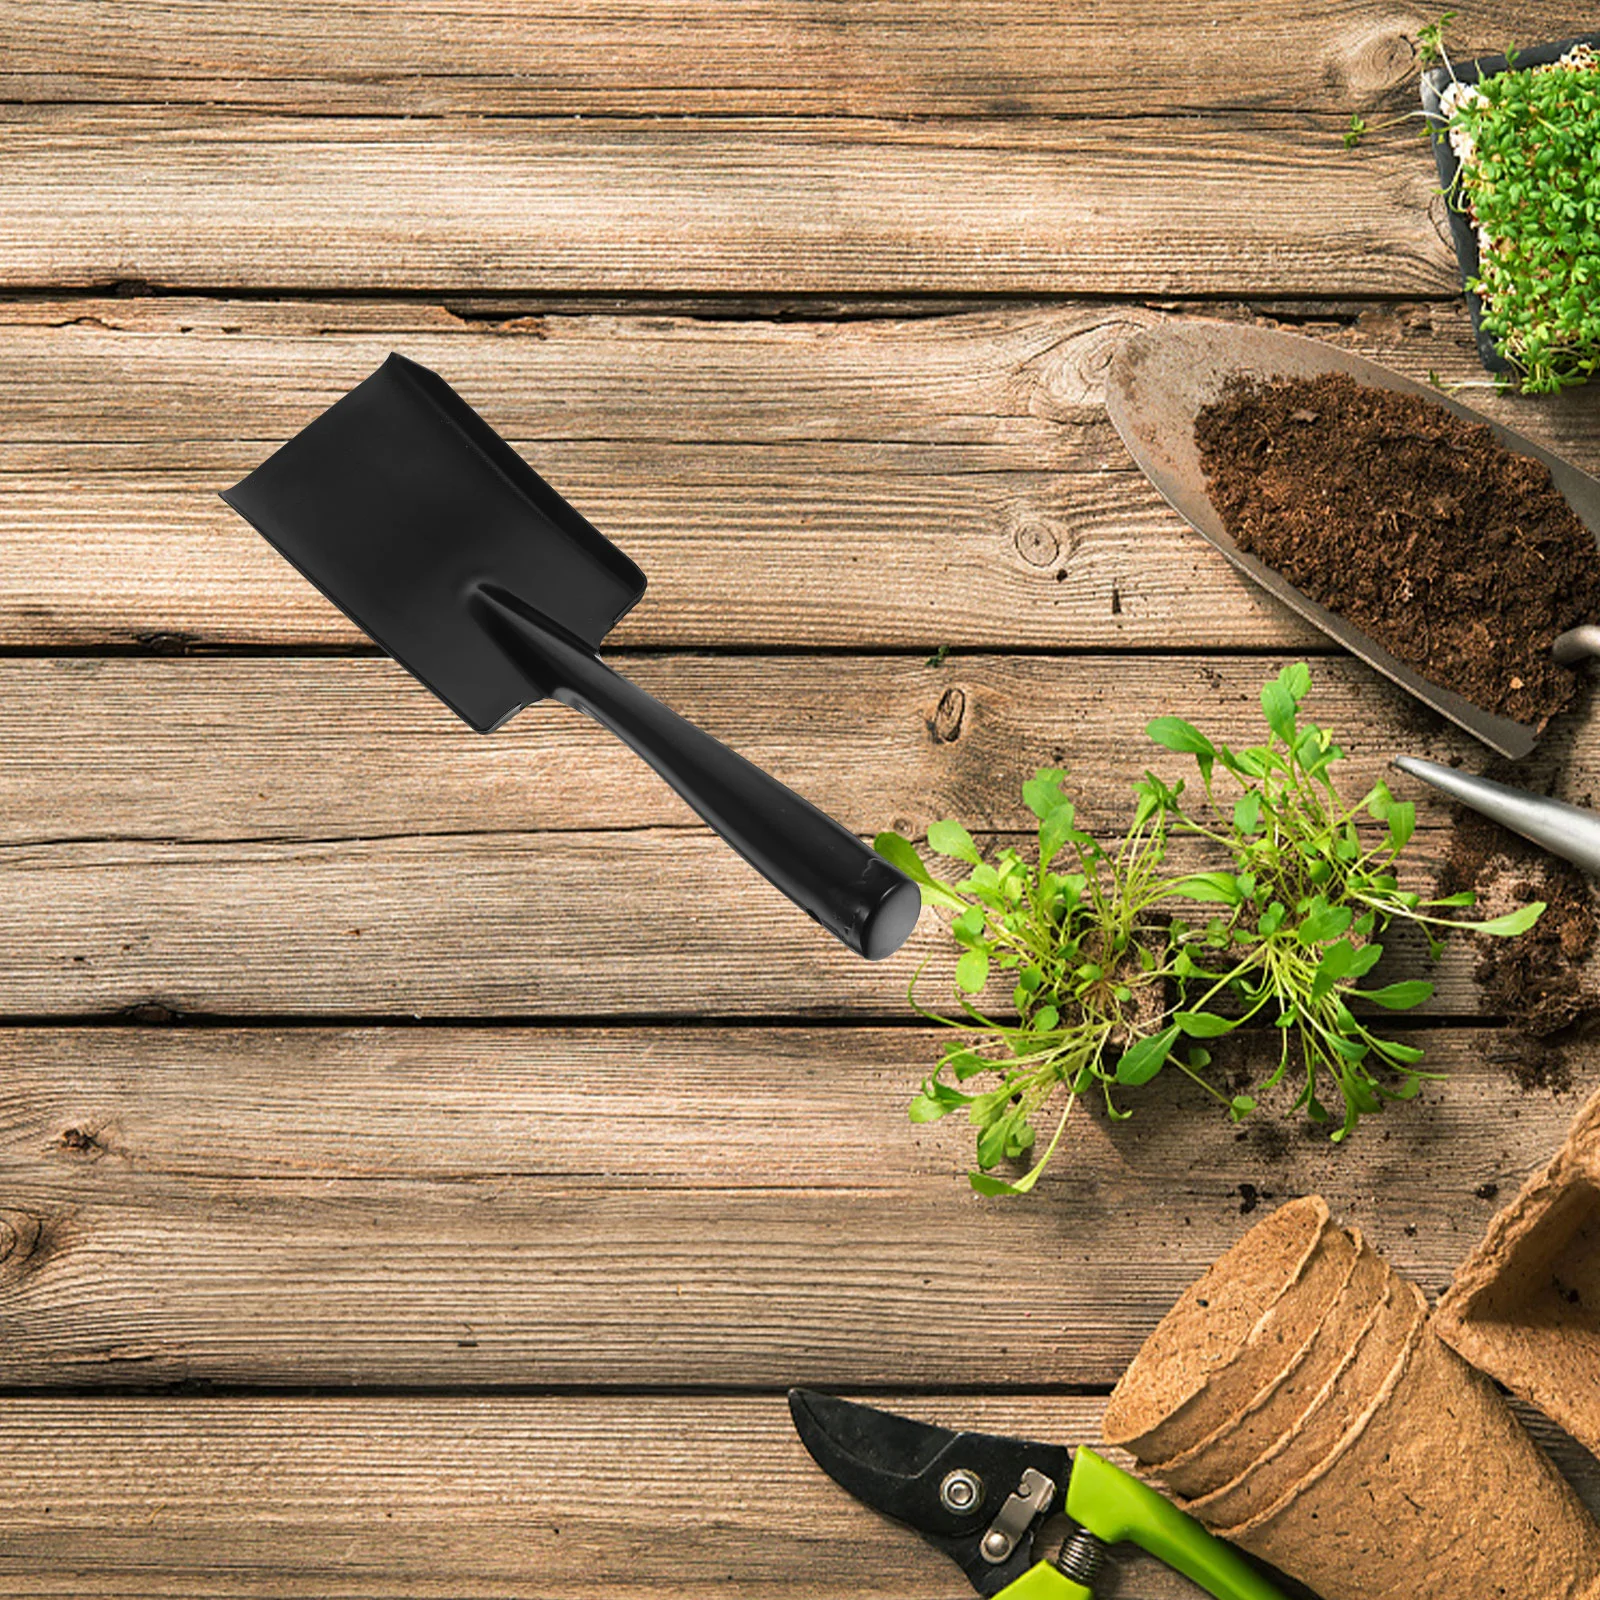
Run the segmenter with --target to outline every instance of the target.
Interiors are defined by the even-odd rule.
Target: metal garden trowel
[[[1197,414],[1217,399],[1231,376],[1249,376],[1268,381],[1341,372],[1368,386],[1420,396],[1490,430],[1509,449],[1542,462],[1579,519],[1600,539],[1600,482],[1538,444],[1432,388],[1322,341],[1235,323],[1186,318],[1143,330],[1124,342],[1112,360],[1105,390],[1109,416],[1131,455],[1167,501],[1238,570],[1383,675],[1508,758],[1520,759],[1534,748],[1540,729],[1486,710],[1423,676],[1363,631],[1299,590],[1277,571],[1238,547],[1211,501],[1195,435]],[[1568,666],[1600,651],[1600,628],[1590,625],[1571,629],[1555,640],[1552,655]]]
[[[919,887],[852,833],[784,785],[668,709],[603,663],[595,654],[603,638],[646,590],[644,573],[564,500],[438,375],[397,353],[222,497],[360,627],[477,731],[489,733],[537,698],[550,697],[588,713],[636,751],[745,859],[850,949],[874,961],[891,955],[909,937],[920,911]]]
[[[1600,813],[1415,756],[1395,756],[1393,765],[1462,804],[1575,865],[1588,874],[1600,876]]]

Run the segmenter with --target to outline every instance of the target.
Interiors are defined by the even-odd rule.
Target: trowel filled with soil
[[[1361,659],[1508,758],[1526,756],[1550,718],[1573,703],[1582,687],[1573,663],[1599,651],[1600,565],[1600,480],[1433,389],[1317,340],[1227,323],[1183,320],[1145,331],[1120,347],[1107,380],[1107,410],[1131,454],[1168,501],[1240,570]]]

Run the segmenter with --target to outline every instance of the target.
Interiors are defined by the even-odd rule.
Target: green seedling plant
[[[929,850],[956,863],[962,875],[936,876],[902,835],[880,834],[877,849],[919,880],[926,902],[947,911],[960,953],[955,972],[959,1016],[946,1015],[910,1001],[922,1015],[960,1032],[910,1106],[911,1120],[926,1123],[961,1109],[977,1131],[977,1167],[969,1181],[983,1194],[1024,1194],[1037,1183],[1081,1097],[1094,1093],[1114,1121],[1128,1117],[1120,1098],[1173,1068],[1195,1081],[1237,1122],[1257,1109],[1257,1094],[1298,1073],[1295,1106],[1341,1141],[1386,1101],[1411,1099],[1428,1078],[1418,1045],[1387,1036],[1368,1014],[1411,1010],[1431,997],[1434,985],[1420,978],[1373,982],[1386,931],[1398,923],[1418,927],[1435,957],[1449,929],[1512,937],[1531,927],[1545,908],[1537,901],[1490,921],[1463,920],[1471,892],[1430,900],[1401,885],[1396,865],[1415,828],[1415,811],[1379,781],[1353,803],[1342,798],[1333,771],[1343,754],[1328,732],[1299,716],[1312,677],[1295,663],[1262,690],[1265,742],[1235,751],[1177,716],[1159,717],[1146,728],[1154,743],[1195,761],[1198,788],[1148,772],[1134,785],[1132,819],[1120,840],[1105,846],[1081,828],[1059,769],[1045,769],[1024,785],[1023,798],[1038,822],[1035,860],[1008,846],[986,862],[966,828],[949,820],[929,827]],[[1256,1093],[1226,1092],[1211,1080],[1212,1046],[1234,1034],[1276,1030],[1276,1061]],[[1000,1162],[1033,1156],[1040,1116],[1059,1097],[1062,1105],[1045,1152],[1015,1181],[993,1175]],[[1181,835],[1195,839],[1214,866],[1196,872],[1168,863],[1169,846]],[[1001,979],[1010,983],[1011,1014],[994,1015],[976,1002]],[[1322,1101],[1337,1096],[1337,1117]]]
[[[927,1012],[917,1001],[913,979],[910,1001],[921,1014],[975,1036],[953,1044],[910,1108],[913,1122],[928,1122],[963,1107],[977,1130],[978,1172],[971,1174],[972,1187],[987,1193],[1022,1193],[1033,1187],[1059,1142],[1077,1097],[1097,1086],[1112,1117],[1121,1117],[1112,1089],[1146,1081],[1162,1069],[1177,1037],[1166,1018],[1168,987],[1179,978],[1179,943],[1160,906],[1177,895],[1164,866],[1172,792],[1151,777],[1137,784],[1133,822],[1110,850],[1076,825],[1075,806],[1062,788],[1063,771],[1045,768],[1023,785],[1023,799],[1038,820],[1037,857],[1031,864],[1010,846],[985,863],[968,831],[956,821],[935,822],[927,831],[930,850],[970,869],[957,880],[933,876],[908,840],[891,832],[877,837],[876,849],[920,882],[925,902],[951,912],[951,933],[962,950],[954,974],[962,1017]],[[1036,1142],[1036,1119],[1063,1084],[1069,1092],[1045,1156],[1017,1182],[987,1176],[987,1169],[1027,1154]],[[971,1000],[1001,974],[1011,980],[1016,1019],[987,1016]],[[992,1073],[994,1085],[974,1094],[961,1085]]]
[[[1470,286],[1483,302],[1483,324],[1502,354],[1519,369],[1523,393],[1552,393],[1589,380],[1600,363],[1600,58],[1585,53],[1576,64],[1499,73],[1484,79],[1455,107],[1449,122],[1471,141],[1458,178],[1461,194],[1486,241]]]
[[[1470,216],[1480,234],[1479,271],[1467,282],[1482,304],[1482,326],[1515,369],[1522,393],[1553,393],[1591,379],[1600,360],[1600,55],[1580,45],[1558,62],[1518,71],[1514,52],[1506,51],[1508,69],[1466,84],[1457,78],[1441,39],[1453,13],[1429,30],[1425,58],[1443,61],[1451,79],[1433,137],[1451,142],[1460,163],[1450,201]]]

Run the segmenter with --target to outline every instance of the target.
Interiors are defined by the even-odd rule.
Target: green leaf
[[[959,1081],[966,1081],[979,1074],[992,1068],[993,1063],[971,1048],[960,1048],[945,1056],[944,1063]]]
[[[1230,1119],[1236,1123],[1256,1109],[1257,1103],[1253,1097],[1243,1094],[1233,1096],[1230,1105]]]
[[[1075,822],[1075,809],[1070,802],[1063,801],[1042,821],[1038,832],[1039,842],[1039,861],[1041,868],[1047,867],[1054,861],[1068,841],[1076,835]]]
[[[1413,1064],[1423,1058],[1425,1052],[1419,1047],[1404,1044],[1391,1040],[1376,1040],[1377,1046],[1380,1053],[1392,1062],[1407,1064]]]
[[[1151,740],[1169,750],[1215,759],[1216,750],[1210,739],[1192,724],[1176,716],[1162,716],[1154,719],[1147,724],[1146,733]]]
[[[950,820],[942,820],[930,824],[927,835],[929,847],[938,854],[962,860],[976,866],[981,865],[981,858],[969,833],[960,823]]]
[[[1262,758],[1264,754],[1262,750],[1254,748],[1236,752],[1223,745],[1218,747],[1218,757],[1227,769],[1244,778],[1259,780],[1266,776],[1267,767]]]
[[[1198,1038],[1212,1038],[1228,1033],[1238,1026],[1237,1020],[1220,1017],[1206,1012],[1177,1011],[1173,1015],[1175,1022],[1187,1036]]]
[[[1173,884],[1173,892],[1203,903],[1218,903],[1236,906],[1242,903],[1244,897],[1235,874],[1223,872],[1207,872],[1186,877]]]
[[[1030,1025],[1034,1032],[1047,1033],[1056,1029],[1060,1020],[1059,1010],[1054,1005],[1045,1005],[1038,1010],[1031,1019]]]
[[[987,984],[990,958],[984,949],[968,949],[958,960],[955,971],[956,986],[970,995],[981,992]]]
[[[933,879],[911,842],[892,830],[876,834],[872,845],[877,854],[920,884],[933,884]]]
[[[1240,834],[1251,835],[1259,831],[1262,800],[1260,790],[1249,790],[1236,801],[1233,816],[1234,827]]]
[[[958,1090],[931,1078],[911,1103],[909,1109],[909,1118],[913,1123],[922,1124],[940,1119],[951,1111],[969,1103],[972,1098]]]
[[[1370,944],[1357,948],[1347,939],[1342,938],[1327,949],[1316,969],[1310,991],[1312,1000],[1320,1000],[1337,984],[1346,980],[1363,976],[1381,959],[1383,952],[1382,945]]]
[[[1396,853],[1404,849],[1414,833],[1416,817],[1415,805],[1411,802],[1395,802],[1388,810],[1388,841],[1390,849]]]
[[[951,930],[953,937],[963,946],[976,947],[983,939],[988,925],[981,907],[969,907],[952,921]]]
[[[1353,992],[1365,999],[1390,1010],[1405,1010],[1410,1009],[1430,999],[1435,991],[1435,985],[1425,980],[1406,980],[1391,983],[1373,991],[1358,990]]]
[[[1296,701],[1280,679],[1265,684],[1261,693],[1261,706],[1270,730],[1287,744],[1293,745],[1296,733],[1295,724]]]
[[[1349,906],[1331,905],[1318,895],[1296,930],[1299,939],[1307,946],[1321,944],[1340,937],[1348,930],[1353,919],[1353,911]]]
[[[1547,906],[1543,901],[1535,901],[1502,916],[1479,923],[1465,925],[1482,934],[1507,937],[1516,936],[1526,932],[1535,925]]]
[[[1141,1038],[1121,1054],[1116,1066],[1116,1078],[1119,1083],[1131,1086],[1137,1086],[1151,1081],[1162,1069],[1181,1031],[1179,1026],[1173,1025],[1159,1034]]]
[[[969,1183],[973,1191],[981,1195],[990,1196],[1024,1195],[1032,1186],[1031,1182],[1026,1189],[1022,1187],[1021,1181],[1015,1183],[976,1171],[970,1171],[968,1175]]]
[[[1047,768],[1038,770],[1034,778],[1024,781],[1022,788],[1023,801],[1041,822],[1067,799],[1062,787],[1066,774],[1063,769]]]

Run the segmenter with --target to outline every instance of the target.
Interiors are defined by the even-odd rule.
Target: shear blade
[[[808,1390],[794,1389],[789,1394],[790,1411],[801,1441],[818,1465],[842,1487],[871,1508],[910,1527],[957,1562],[980,1595],[994,1596],[1033,1563],[1033,1533],[1045,1517],[1061,1510],[1072,1464],[1068,1447],[940,1427]],[[981,1543],[1029,1468],[1045,1474],[1056,1486],[1056,1496],[1003,1561],[986,1560]],[[975,1480],[978,1498],[966,1509],[955,1509],[944,1491],[953,1473]]]

